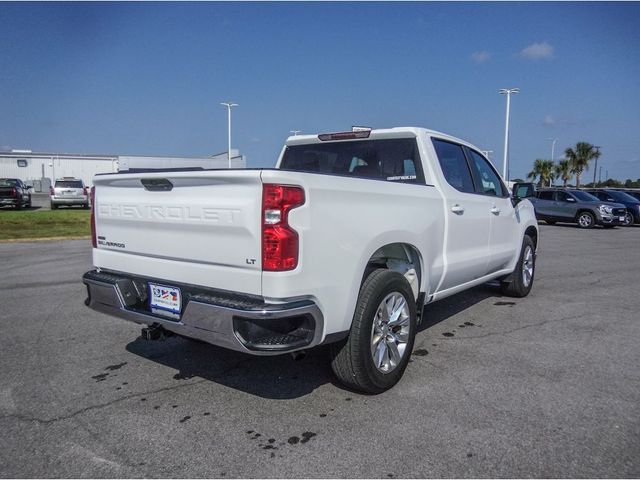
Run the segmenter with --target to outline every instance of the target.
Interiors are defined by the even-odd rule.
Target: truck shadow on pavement
[[[159,363],[176,371],[172,376],[174,381],[181,382],[196,378],[203,379],[259,397],[271,399],[291,399],[305,396],[323,385],[330,383],[341,389],[346,390],[335,378],[330,367],[328,347],[322,346],[311,349],[302,360],[294,360],[290,354],[260,357],[229,350],[202,342],[175,336],[162,341],[148,341],[139,337],[126,346],[127,351],[148,360]],[[456,315],[461,312],[488,298],[502,296],[496,283],[483,285],[426,306],[422,322],[418,330],[418,336],[423,336],[425,330]]]

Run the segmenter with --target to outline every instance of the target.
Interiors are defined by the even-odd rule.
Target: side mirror
[[[530,198],[535,196],[535,187],[533,183],[526,182],[528,183],[515,183],[512,188],[512,195],[514,199],[518,199],[520,200],[526,198]]]

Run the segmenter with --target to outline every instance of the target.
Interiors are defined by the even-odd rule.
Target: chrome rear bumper
[[[158,325],[171,332],[237,351],[258,355],[272,355],[309,348],[321,343],[323,331],[323,316],[317,305],[310,299],[276,304],[268,304],[258,297],[244,296],[162,280],[141,278],[118,273],[92,270],[84,274],[83,283],[87,286],[88,294],[85,304],[95,310],[143,325]],[[148,281],[170,284],[181,289],[183,293],[183,309],[179,318],[167,318],[149,311],[146,295]]]

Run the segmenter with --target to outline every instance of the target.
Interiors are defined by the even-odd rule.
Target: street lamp
[[[293,136],[297,136],[301,131],[302,130],[292,130],[289,132],[293,134]]]
[[[508,167],[508,158],[509,136],[509,128],[510,106],[510,98],[511,94],[515,94],[519,93],[519,88],[512,88],[510,89],[500,89],[499,93],[507,96],[506,112],[505,131],[504,151],[503,170],[503,178],[508,181],[507,175]]]
[[[554,161],[555,145],[558,139],[556,138],[549,138],[546,140],[552,140],[551,155],[551,159],[552,163]]]
[[[231,168],[231,107],[235,107],[240,105],[234,103],[228,102],[221,102],[220,104],[227,107],[228,113],[228,167]]]
[[[594,146],[592,147],[596,149],[595,162],[594,173],[593,184],[593,188],[596,188],[596,174],[598,167],[598,159],[600,155],[600,146]]]

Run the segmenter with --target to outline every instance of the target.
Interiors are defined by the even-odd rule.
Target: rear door
[[[99,267],[172,281],[252,294],[261,294],[261,214],[262,186],[259,170],[225,171],[163,172],[140,174],[120,174],[94,177],[96,228],[98,248],[94,250],[94,264]]]
[[[445,243],[445,249],[447,269],[439,290],[445,290],[465,283],[486,275],[488,262],[490,227],[490,198],[476,194],[472,176],[463,146],[444,139],[432,138],[433,143],[443,176],[441,183],[446,202],[446,211],[448,228]]]

